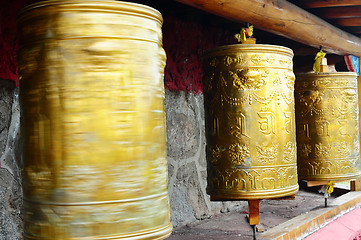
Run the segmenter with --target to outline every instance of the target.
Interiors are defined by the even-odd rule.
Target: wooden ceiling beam
[[[317,14],[316,15],[327,19],[338,18],[357,17],[361,17],[361,4],[360,6],[344,7],[324,8],[318,9],[311,12],[315,14]]]
[[[361,56],[361,39],[353,35],[341,30],[321,19],[311,14],[287,1],[283,0],[272,1],[270,0],[176,0],[178,1],[198,8],[203,10],[237,22],[248,22],[252,24],[257,28],[280,35],[304,44],[317,48],[322,46],[325,51],[342,55],[349,54]]]
[[[356,17],[358,18],[343,18],[332,20],[332,24],[333,22],[336,26],[337,25],[348,27],[351,27],[356,26],[354,27],[361,26],[361,17]]]
[[[309,8],[316,8],[331,7],[335,7],[352,6],[361,5],[360,2],[360,0],[303,0],[298,2],[302,7]]]

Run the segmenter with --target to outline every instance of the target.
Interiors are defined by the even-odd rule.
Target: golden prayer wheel
[[[300,179],[309,180],[348,180],[360,177],[361,173],[359,142],[358,117],[359,112],[358,105],[357,82],[357,77],[355,73],[347,72],[322,72],[317,74],[311,73],[297,74],[296,87],[295,86],[296,111],[298,162],[298,173]]]
[[[295,194],[298,190],[296,155],[296,142],[294,116],[294,77],[292,60],[293,54],[292,50],[284,47],[278,46],[255,44],[237,44],[217,48],[209,51],[205,54],[203,63],[205,71],[203,83],[204,87],[206,118],[207,146],[208,182],[207,192],[214,199],[259,199],[280,197]]]
[[[21,106],[22,110],[23,172],[25,239],[165,239],[171,232],[167,179],[163,76],[166,57],[162,48],[161,15],[158,11],[143,5],[114,1],[53,0],[36,3],[23,9],[18,19],[20,36],[19,62]]]

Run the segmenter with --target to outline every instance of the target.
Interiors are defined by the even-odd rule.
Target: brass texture
[[[357,77],[355,73],[347,72],[339,72],[337,73],[313,73],[297,74],[296,87],[295,86],[296,109],[298,170],[299,178],[306,180],[348,180],[360,177],[361,173],[359,142],[358,116],[359,112],[358,106]]]
[[[253,44],[238,44],[221,47],[210,51],[205,54],[203,63],[205,71],[203,82],[205,100],[207,143],[208,183],[207,191],[213,199],[260,199],[281,197],[294,194],[298,189],[296,159],[296,142],[294,116],[294,84],[295,78],[292,69],[293,65],[292,61],[293,53],[290,49],[278,46]]]
[[[20,36],[19,60],[21,109],[22,113],[23,169],[25,239],[161,239],[166,238],[171,232],[167,180],[163,78],[166,56],[162,48],[161,17],[159,12],[146,6],[116,1],[91,1],[67,0],[40,2],[23,9],[18,19]]]

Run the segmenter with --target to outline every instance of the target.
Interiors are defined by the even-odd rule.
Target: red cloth
[[[17,29],[16,21],[17,15],[20,9],[26,5],[39,1],[40,0],[0,0],[0,79],[14,80],[18,86],[18,76],[16,56],[18,48]]]
[[[201,61],[203,52],[218,46],[237,43],[236,41],[231,33],[221,28],[212,26],[212,27],[203,24],[165,15],[164,20],[163,34],[164,36],[164,48],[167,54],[167,64],[165,70],[165,88],[171,90],[192,92],[195,93],[203,92],[202,82],[203,70],[202,63]]]
[[[14,80],[18,82],[17,64],[16,59],[16,54],[18,47],[18,43],[16,35],[17,34],[16,21],[16,17],[19,10],[24,4],[25,0],[18,0],[14,1],[8,0],[2,0],[0,7],[0,68],[0,78],[3,79]]]
[[[205,23],[194,22],[170,15],[164,15],[164,21],[163,32],[164,48],[167,54],[167,64],[165,70],[165,88],[170,90],[185,91],[196,93],[202,92],[202,80],[203,70],[201,60],[202,55],[205,50],[213,48],[217,46],[236,43],[233,38],[233,34],[219,27],[206,25]],[[16,22],[16,18],[19,11],[22,7],[30,3],[37,2],[37,0],[0,0],[0,61],[0,79],[8,79],[16,81],[17,85],[19,84],[16,57],[18,45]]]

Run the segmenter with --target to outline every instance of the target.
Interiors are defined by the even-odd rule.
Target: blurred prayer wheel
[[[292,50],[284,47],[278,46],[255,44],[237,44],[217,48],[209,51],[205,54],[203,63],[205,71],[203,83],[204,87],[206,118],[207,146],[208,182],[207,192],[213,200],[242,199],[256,199],[273,198],[291,195],[298,191],[296,159],[296,142],[294,118],[294,77],[292,60],[293,54]]]
[[[166,56],[162,47],[161,14],[154,9],[142,5],[115,1],[51,0],[34,4],[23,9],[19,17],[20,47],[19,51],[20,93],[22,113],[24,212],[25,239],[165,239],[171,232],[167,180],[163,78]]]
[[[359,142],[358,117],[359,112],[358,105],[357,82],[357,77],[355,73],[347,72],[324,72],[319,74],[312,73],[298,74],[295,88],[296,106],[296,112],[298,155],[298,173],[300,179],[309,180],[348,180],[358,178],[361,174]]]

